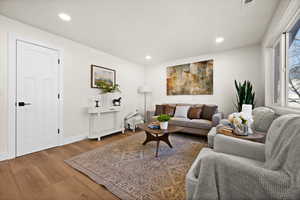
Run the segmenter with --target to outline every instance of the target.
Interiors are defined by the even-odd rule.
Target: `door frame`
[[[58,57],[60,61],[59,65],[58,74],[58,91],[60,95],[58,109],[59,109],[58,114],[58,128],[60,129],[58,146],[61,146],[63,143],[63,137],[64,133],[63,128],[63,63],[64,65],[63,56],[63,49],[54,45],[48,44],[43,42],[37,41],[27,38],[25,38],[14,33],[8,33],[8,88],[7,92],[8,96],[8,111],[7,109],[8,115],[8,159],[15,158],[16,156],[17,143],[16,142],[17,136],[16,138],[17,133],[16,124],[16,94],[17,84],[16,86],[17,78],[16,70],[17,66],[16,64],[17,54],[17,41],[21,41],[42,47],[58,51]]]

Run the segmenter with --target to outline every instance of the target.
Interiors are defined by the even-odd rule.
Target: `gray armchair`
[[[258,200],[269,199],[300,199],[300,119],[300,115],[286,115],[280,117],[273,122],[268,132],[265,144],[257,143],[226,136],[219,134],[215,135],[214,149],[206,148],[202,149],[198,156],[192,165],[186,176],[186,188],[188,200],[220,200],[243,199],[254,199]]]

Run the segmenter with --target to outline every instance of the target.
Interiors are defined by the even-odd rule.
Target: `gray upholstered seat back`
[[[253,130],[261,132],[268,132],[269,128],[276,117],[275,111],[271,109],[266,107],[256,107],[252,112],[254,123],[253,121],[252,128]]]

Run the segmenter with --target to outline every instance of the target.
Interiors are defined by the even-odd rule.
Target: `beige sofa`
[[[211,128],[217,126],[222,118],[223,118],[223,114],[217,110],[213,115],[211,120],[201,119],[196,119],[180,118],[172,117],[168,124],[172,125],[179,126],[184,128],[182,132],[191,134],[207,136],[208,133]],[[147,111],[147,120],[148,122],[155,121],[157,117],[157,116],[154,115],[156,111]],[[163,105],[178,106],[185,106],[198,107],[205,106],[202,104],[165,104]]]

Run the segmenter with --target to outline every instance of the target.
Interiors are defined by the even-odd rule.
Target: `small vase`
[[[168,129],[168,121],[164,122],[160,122],[160,127],[163,131],[164,130]]]
[[[238,125],[240,126],[235,126],[234,130],[234,134],[235,133],[238,135],[243,136],[247,136],[248,134],[248,126],[246,125]]]

